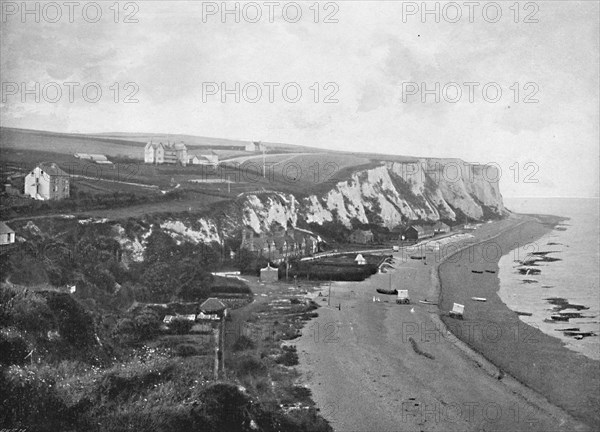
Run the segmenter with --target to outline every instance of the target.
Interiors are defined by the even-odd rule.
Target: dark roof
[[[226,306],[221,301],[216,298],[209,298],[200,305],[200,307],[201,311],[206,312],[216,312],[221,311],[226,309]]]
[[[56,163],[47,162],[43,162],[38,165],[42,171],[52,176],[68,176],[68,174],[61,169]]]
[[[13,230],[7,225],[3,222],[0,222],[0,234],[5,234],[14,233],[14,230]]]

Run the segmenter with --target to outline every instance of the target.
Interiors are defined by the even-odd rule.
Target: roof
[[[14,230],[13,230],[7,225],[3,222],[0,222],[0,234],[5,234],[14,233]]]
[[[204,312],[217,312],[226,309],[226,306],[219,299],[215,298],[209,298],[200,305],[200,309]]]
[[[46,173],[51,176],[68,176],[68,174],[61,169],[56,163],[50,162],[43,162],[38,165],[39,168]]]
[[[267,267],[261,269],[260,271],[263,272],[263,271],[268,272],[278,271],[278,268],[276,267],[272,267],[271,268],[270,263],[268,263]]]

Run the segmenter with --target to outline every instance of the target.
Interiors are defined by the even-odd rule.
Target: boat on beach
[[[397,295],[398,292],[397,289],[392,289],[376,288],[376,291],[381,294],[390,295]]]

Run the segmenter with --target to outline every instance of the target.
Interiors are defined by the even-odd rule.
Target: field
[[[0,152],[2,180],[13,184],[14,189],[22,190],[22,177],[39,162],[55,162],[71,177],[72,190],[87,195],[105,195],[125,193],[148,197],[148,203],[132,202],[128,207],[91,209],[96,216],[113,217],[127,214],[126,209],[131,209],[131,215],[166,212],[205,211],[215,202],[234,199],[241,194],[259,191],[274,191],[295,194],[300,197],[309,193],[324,193],[339,181],[347,180],[357,169],[373,167],[381,162],[362,155],[318,151],[305,147],[274,144],[264,156],[267,165],[266,176],[263,176],[263,155],[238,150],[245,142],[239,141],[179,135],[125,134],[114,133],[94,135],[70,134],[3,128],[0,135]],[[197,165],[151,165],[142,163],[144,142],[150,139],[178,141],[184,140],[191,154],[200,153],[210,148],[218,154],[222,161],[217,167]],[[107,155],[114,165],[101,165],[76,158],[74,153],[95,153]],[[181,191],[176,201],[168,202],[156,198],[170,191]],[[12,213],[4,207],[12,205],[10,200],[4,200],[3,216]]]

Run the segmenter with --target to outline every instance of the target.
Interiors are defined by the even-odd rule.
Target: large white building
[[[24,194],[38,200],[51,200],[68,198],[70,194],[69,175],[54,163],[42,163],[37,166],[25,177],[24,186]]]
[[[145,163],[158,164],[175,164],[179,163],[185,166],[188,162],[187,148],[184,143],[164,143],[160,142],[158,143],[148,142],[144,150],[144,159]]]

